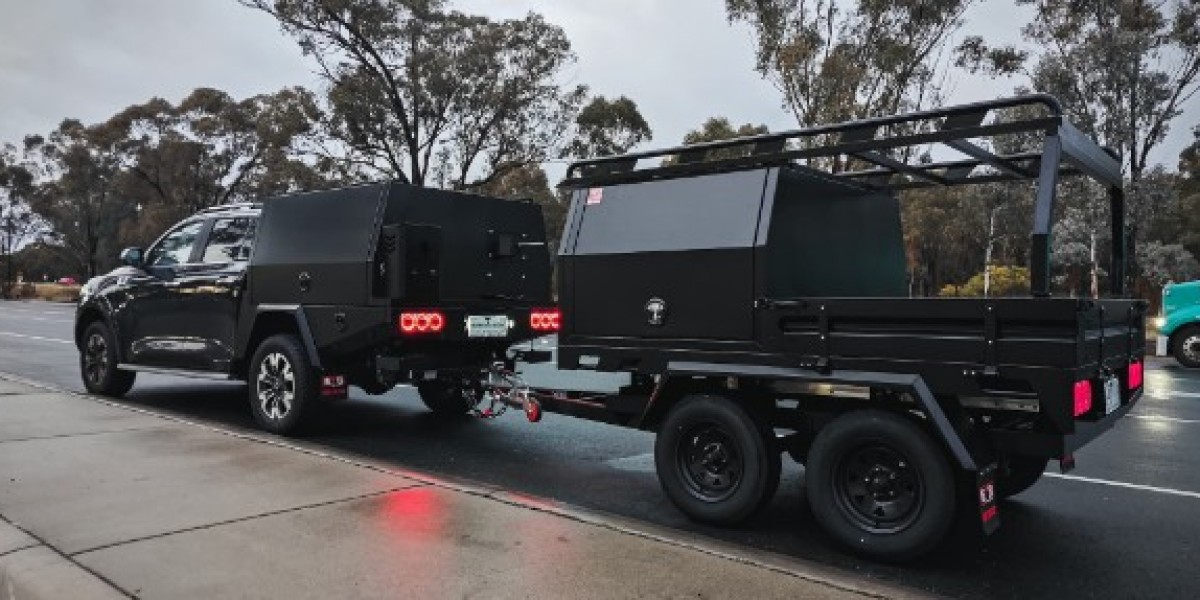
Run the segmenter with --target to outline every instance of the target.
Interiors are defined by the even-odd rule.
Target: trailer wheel
[[[80,353],[80,364],[82,379],[88,392],[113,397],[121,397],[132,388],[136,378],[136,372],[117,369],[118,360],[116,339],[111,330],[103,321],[95,321],[88,326],[82,338],[82,347]]]
[[[781,452],[775,447],[773,432],[763,419],[728,398],[712,395],[687,396],[673,407],[662,424],[655,443],[656,473],[668,498],[684,513],[695,520],[715,524],[735,524],[748,518],[769,502],[778,487],[781,465]]]
[[[805,473],[808,499],[816,519],[837,542],[859,553],[883,560],[902,561],[914,559],[932,550],[942,541],[953,523],[956,497],[953,472],[943,450],[931,436],[911,421],[899,415],[877,410],[864,410],[844,414],[822,428],[812,444]]]
[[[419,395],[424,404],[437,416],[450,418],[461,417],[467,414],[471,406],[464,394],[468,384],[461,381],[446,379],[439,379],[417,383],[417,388]]]
[[[1175,333],[1172,337],[1170,351],[1172,355],[1182,366],[1190,368],[1200,368],[1200,327],[1190,326]]]
[[[301,432],[311,419],[310,413],[315,410],[319,393],[319,383],[317,374],[310,364],[299,339],[293,335],[275,335],[262,342],[253,356],[248,381],[248,394],[252,413],[259,426],[272,433],[283,435],[293,435]]]
[[[996,491],[999,498],[1004,499],[1014,496],[1026,490],[1035,484],[1040,478],[1045,470],[1049,459],[1023,456],[1004,456],[1001,461],[1001,466],[996,479]]]

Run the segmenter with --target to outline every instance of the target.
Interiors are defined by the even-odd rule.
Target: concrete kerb
[[[134,597],[110,581],[36,538],[33,534],[21,528],[0,515],[0,599],[48,599],[71,598],[88,599],[129,598]]]
[[[409,480],[426,485],[467,494],[581,523],[758,568],[837,590],[874,598],[925,597],[919,594],[905,593],[882,584],[877,586],[845,581],[835,570],[814,565],[798,564],[802,560],[756,549],[753,557],[747,556],[744,548],[700,535],[690,534],[607,513],[505,490],[495,486],[472,481],[439,477],[424,473],[338,455],[275,438],[227,429],[169,414],[162,413],[60,388],[13,374],[0,372],[0,378],[12,382],[194,427],[243,440],[285,449]],[[120,589],[63,555],[57,554],[62,560],[115,590]],[[6,555],[0,552],[0,582],[7,582],[3,560]],[[45,545],[35,540],[38,544],[24,548],[30,550]],[[15,597],[2,595],[7,591],[0,585],[0,598]],[[6,523],[0,514],[0,528]],[[122,591],[120,597],[128,597]]]

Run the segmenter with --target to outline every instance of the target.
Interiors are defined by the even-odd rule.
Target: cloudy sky
[[[18,142],[25,134],[47,132],[66,116],[89,122],[99,122],[124,107],[157,96],[176,102],[197,86],[224,89],[239,98],[292,85],[321,86],[312,68],[291,40],[283,36],[269,16],[244,8],[232,0],[0,0],[0,137],[0,142]],[[722,0],[458,0],[455,4],[461,10],[502,18],[537,11],[566,30],[580,60],[567,76],[608,96],[627,95],[636,101],[655,132],[654,145],[672,145],[709,116],[724,115],[738,122],[766,123],[773,131],[793,126],[774,89],[753,72],[753,47],[748,30],[726,24]],[[1023,17],[1011,0],[985,0],[968,13],[968,26],[959,36],[979,34],[994,42],[1016,42]],[[1154,159],[1174,168],[1178,152],[1191,140],[1190,128],[1200,122],[1200,99],[1195,97]],[[953,89],[953,101],[974,101],[1004,95],[1019,81],[964,77]]]

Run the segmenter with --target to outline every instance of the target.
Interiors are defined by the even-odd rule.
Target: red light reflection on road
[[[446,535],[447,516],[448,508],[445,504],[445,496],[439,494],[437,490],[426,486],[392,493],[386,496],[382,513],[384,525],[389,531],[402,537],[405,543],[421,543],[433,541]]]

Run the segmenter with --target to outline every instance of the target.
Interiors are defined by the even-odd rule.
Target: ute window
[[[147,266],[155,266],[162,267],[188,263],[198,236],[203,226],[204,221],[195,221],[186,224],[176,229],[164,237],[155,248],[150,251],[146,262]]]
[[[256,219],[248,217],[215,219],[206,244],[201,261],[207,264],[241,262],[249,259],[256,226]]]

